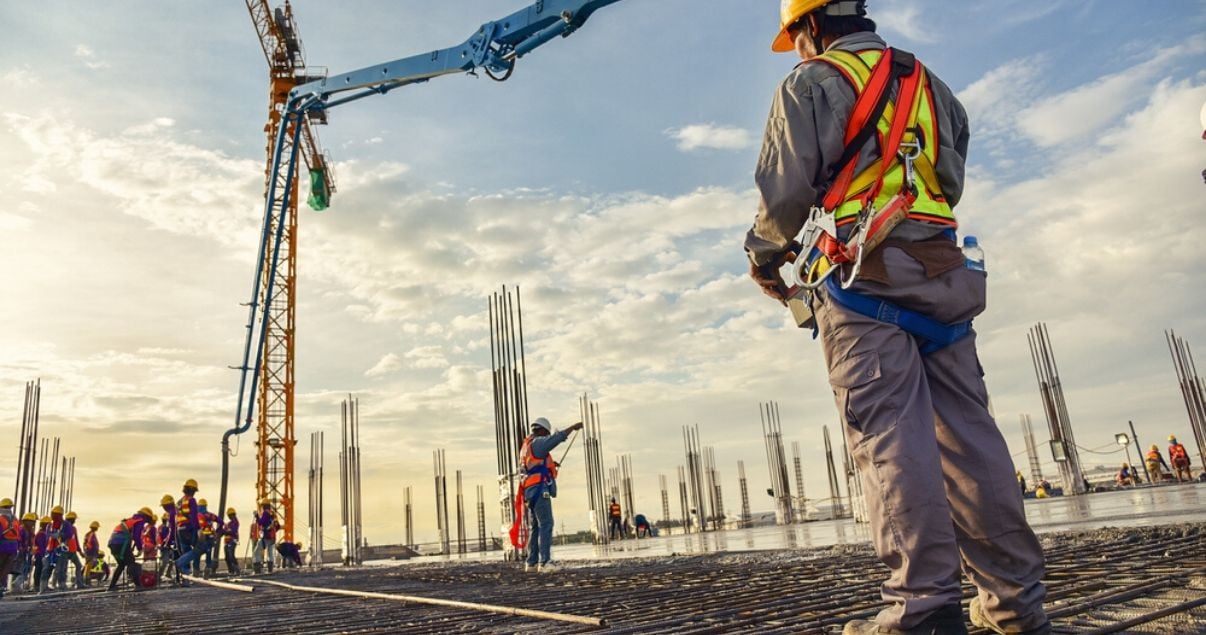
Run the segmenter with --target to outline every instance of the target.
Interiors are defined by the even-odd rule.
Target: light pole
[[[1131,440],[1129,436],[1125,433],[1119,433],[1115,435],[1116,442],[1120,445],[1123,446],[1126,452],[1127,460],[1127,465],[1132,466],[1130,471],[1133,479],[1135,476],[1135,470],[1132,463],[1129,451],[1129,447]]]
[[[1148,471],[1146,462],[1143,458],[1142,446],[1137,437],[1134,426],[1133,421],[1128,420],[1128,424],[1130,429],[1130,435],[1136,447],[1136,453],[1140,458],[1144,468],[1144,471],[1147,476],[1147,482],[1154,484],[1155,481],[1150,471]]]

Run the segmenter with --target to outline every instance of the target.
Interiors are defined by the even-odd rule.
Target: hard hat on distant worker
[[[40,524],[46,525],[52,523],[52,520],[50,516],[43,516],[40,520]]]
[[[166,522],[169,520],[170,516],[166,512],[161,515],[161,521]]]
[[[1150,448],[1151,451],[1158,451],[1159,449],[1157,445],[1153,444]]]
[[[13,500],[9,498],[5,498],[0,501],[0,508],[10,508],[14,506]]]
[[[1176,443],[1176,439],[1175,435],[1169,435],[1168,440],[1171,443]]]
[[[771,45],[774,52],[785,52],[794,50],[795,45],[788,28],[807,15],[824,7],[827,15],[842,16],[862,16],[866,15],[865,6],[865,0],[781,0],[781,30]]]
[[[154,521],[155,515],[153,511],[148,507],[143,507],[138,511],[136,515],[140,515],[144,517],[147,521]]]
[[[227,516],[235,516],[236,512],[235,508],[231,507],[229,508],[228,508],[226,512]]]
[[[197,501],[198,506],[201,507],[206,507],[208,506],[207,501],[206,499],[202,498]]]
[[[37,522],[38,518],[35,513],[30,512],[25,514],[22,518],[22,522]]]
[[[175,499],[169,494],[165,494],[161,499],[160,505],[162,506],[171,505],[175,503]]]
[[[539,417],[531,423],[531,427],[533,431],[537,428],[541,428],[547,432],[552,433],[552,425],[547,419],[543,417]]]
[[[56,505],[51,511],[51,515],[61,515],[65,512],[61,505]]]
[[[69,512],[68,512],[66,516],[66,520],[76,520],[79,516],[73,511]]]
[[[270,499],[264,498],[259,501],[260,506],[265,507],[270,507],[271,503]]]
[[[190,488],[194,490],[198,490],[199,488],[196,480],[190,478],[184,483],[183,488]]]
[[[100,523],[97,521],[92,521],[89,526],[91,530],[92,529],[95,530],[100,528]]]

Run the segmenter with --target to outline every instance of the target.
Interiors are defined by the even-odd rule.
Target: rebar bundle
[[[794,523],[792,494],[788,478],[788,469],[784,450],[778,404],[775,402],[759,403],[759,406],[771,484],[770,493],[775,499],[776,507],[776,524],[783,525]]]
[[[362,564],[362,549],[363,545],[361,499],[360,438],[359,401],[350,396],[341,405],[341,447],[340,460],[342,552],[344,566]]]
[[[311,433],[310,440],[310,460],[308,474],[309,494],[308,515],[309,563],[311,567],[321,567],[323,563],[323,465],[324,433],[320,431]]]
[[[1188,414],[1190,425],[1198,447],[1200,466],[1206,466],[1206,384],[1197,373],[1196,366],[1188,343],[1171,331],[1166,331],[1166,338],[1176,371],[1178,382]]]
[[[467,551],[467,545],[464,506],[462,482],[462,471],[458,469],[456,472],[456,508],[457,530],[457,554],[465,554]]]
[[[26,383],[22,413],[22,425],[18,443],[17,476],[13,498],[17,518],[21,517],[36,505],[33,500],[37,494],[33,491],[36,486],[34,469],[36,465],[40,411],[40,379]]]
[[[1065,494],[1077,495],[1086,493],[1083,473],[1058,370],[1048,330],[1044,323],[1039,323],[1029,331],[1028,338],[1037,379],[1051,433],[1053,457],[1058,464],[1062,477]]]
[[[709,504],[712,511],[711,523],[714,530],[724,530],[725,515],[720,475],[716,466],[714,448],[709,446],[704,449],[704,462],[709,498]]]
[[[580,399],[580,416],[584,426],[582,432],[583,436],[588,504],[595,544],[608,544],[609,540],[607,521],[607,495],[605,473],[602,457],[601,432],[601,423],[597,405],[584,394]]]
[[[800,446],[798,441],[792,441],[792,451],[796,489],[794,501],[795,513],[795,518],[797,522],[803,522],[806,513],[807,501],[805,493]]]
[[[745,472],[744,461],[738,460],[739,485],[742,501],[740,527],[743,528],[750,526],[752,519],[749,497],[748,486]]]
[[[444,449],[438,449],[433,452],[434,479],[437,527],[439,535],[439,542],[441,550],[441,555],[450,555],[451,551],[450,546],[451,541],[448,506],[445,454]]]
[[[1027,455],[1033,484],[1037,486],[1043,479],[1040,460],[1038,453],[1032,425],[1030,414],[1022,414],[1021,419]]]
[[[404,487],[404,513],[406,546],[411,548],[415,547],[414,534],[412,491],[410,486]]]
[[[668,486],[666,475],[658,474],[661,497],[662,509],[662,524],[663,528],[669,531],[669,526],[671,522],[670,517],[670,510]]]
[[[684,467],[677,466],[681,516],[681,525],[684,533],[692,533],[692,528],[686,473]]]
[[[530,423],[526,385],[526,364],[524,352],[522,306],[518,286],[512,294],[504,285],[501,292],[492,294],[488,303],[491,351],[492,387],[500,497],[500,514],[503,533],[507,533],[516,516],[515,499],[519,485],[518,472],[521,449]],[[517,560],[520,555],[517,550],[512,554]]]
[[[484,488],[480,485],[476,485],[476,491],[477,497],[476,502],[478,533],[478,551],[484,553],[487,549],[487,531],[485,509]]]
[[[617,457],[617,461],[618,465],[617,474],[619,481],[619,490],[622,497],[617,500],[623,500],[623,508],[626,510],[627,518],[631,519],[635,517],[636,511],[634,507],[635,501],[633,485],[631,459],[630,455],[627,454]]]
[[[709,517],[708,500],[709,496],[704,483],[705,476],[699,437],[698,424],[693,428],[684,425],[683,432],[685,455],[687,465],[688,489],[695,514],[698,519],[698,528],[700,532],[708,531],[708,521]],[[697,521],[693,518],[689,521],[694,525]]]
[[[856,522],[865,523],[870,521],[863,492],[861,478],[849,449],[844,434],[843,436],[843,458],[846,479],[847,497],[849,501],[850,514]]]
[[[823,428],[823,441],[824,445],[831,498],[834,512],[834,518],[839,518],[844,517],[845,513],[840,490],[839,479],[837,475],[830,436],[828,427],[826,424]]]

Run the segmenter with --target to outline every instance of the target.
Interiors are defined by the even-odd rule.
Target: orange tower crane
[[[288,145],[294,144],[293,130],[280,137],[278,132],[290,91],[295,87],[325,76],[312,74],[307,68],[289,2],[273,10],[266,0],[245,0],[269,67],[269,98],[268,119],[264,129],[267,137],[266,197],[273,196],[266,206],[270,211],[270,228],[275,232],[281,217],[285,219],[279,264],[273,272],[265,263],[261,278],[260,303],[267,315],[258,395],[257,441],[257,500],[269,500],[282,524],[285,540],[292,541],[294,532],[294,511],[295,385],[294,380],[298,230],[297,220],[298,180],[288,178],[283,167],[274,169],[273,158],[278,136]],[[289,120],[288,126],[302,125],[298,148],[310,172],[311,190],[310,205],[316,209],[324,209],[335,188],[328,157],[322,150],[312,125],[326,123],[325,111],[317,110],[298,120]],[[275,275],[273,297],[267,297],[270,278]],[[288,155],[296,149],[287,147],[279,149]]]

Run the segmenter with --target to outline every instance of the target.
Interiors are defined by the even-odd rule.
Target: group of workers
[[[1145,466],[1151,482],[1155,483],[1174,480],[1178,482],[1194,481],[1189,454],[1184,445],[1179,443],[1174,435],[1170,435],[1168,439],[1169,445],[1168,450],[1169,462],[1165,461],[1162,453],[1157,445],[1151,445],[1144,457]],[[1127,463],[1123,463],[1115,478],[1117,486],[1131,486],[1136,485],[1142,481],[1139,471]]]
[[[608,512],[609,540],[632,538],[635,532],[635,538],[648,537],[653,537],[655,533],[648,520],[643,514],[637,514],[631,519],[623,515],[621,506],[613,496],[609,504]]]
[[[159,505],[163,511],[159,514],[145,506],[113,527],[105,544],[117,565],[111,575],[105,552],[101,550],[100,523],[92,520],[82,538],[76,526],[77,514],[55,506],[49,515],[39,519],[35,513],[27,513],[17,519],[12,499],[0,499],[0,598],[7,592],[40,592],[86,587],[97,581],[109,581],[108,590],[115,590],[125,573],[136,586],[152,585],[169,573],[208,577],[218,570],[218,550],[222,547],[228,574],[241,575],[238,555],[240,524],[237,512],[233,507],[226,510],[225,519],[209,511],[207,500],[195,498],[199,486],[193,478],[183,484],[181,497],[164,494]],[[254,546],[253,568],[255,572],[272,571],[279,555],[283,566],[302,566],[301,543],[275,543],[280,526],[269,500],[261,500],[250,533]],[[68,563],[75,568],[71,580],[67,578]],[[149,579],[144,573],[144,566],[153,572]]]

